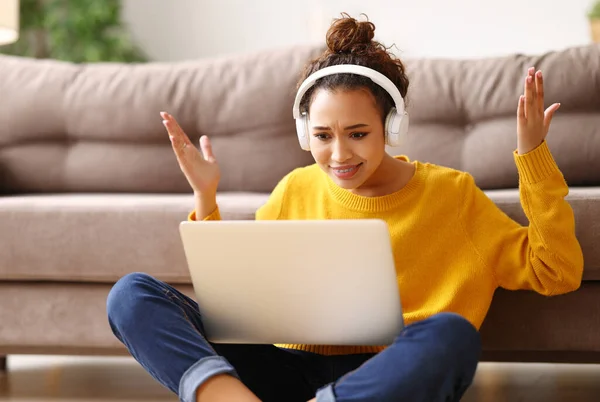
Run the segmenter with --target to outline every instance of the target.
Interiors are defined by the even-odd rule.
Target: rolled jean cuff
[[[330,384],[320,389],[319,389],[316,394],[316,401],[319,402],[335,402],[336,398],[333,391],[333,383]]]
[[[229,374],[239,379],[239,377],[234,368],[226,359],[220,356],[210,356],[200,360],[191,366],[183,375],[180,381],[179,388],[179,397],[182,402],[196,402],[196,393],[198,388],[211,377],[220,374]]]

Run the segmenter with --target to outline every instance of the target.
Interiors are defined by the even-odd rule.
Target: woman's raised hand
[[[552,118],[554,114],[561,105],[558,103],[554,103],[544,110],[544,86],[542,72],[538,70],[536,73],[534,66],[528,69],[527,75],[524,81],[524,94],[520,96],[518,104],[517,115],[518,154],[524,154],[530,152],[542,143],[547,136]]]
[[[220,170],[215,157],[208,137],[204,136],[200,137],[200,146],[201,152],[193,146],[189,138],[183,131],[173,116],[165,112],[160,112],[163,122],[167,130],[176,156],[181,170],[184,174],[196,196],[211,197],[215,197],[220,178]]]

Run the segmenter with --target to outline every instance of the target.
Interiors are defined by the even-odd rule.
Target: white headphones
[[[384,129],[386,144],[390,146],[398,146],[408,131],[409,117],[405,109],[404,101],[398,89],[391,80],[377,71],[363,66],[344,64],[324,68],[310,75],[301,85],[298,90],[293,107],[293,115],[296,122],[296,128],[299,141],[302,149],[308,151],[310,150],[309,127],[308,128],[309,120],[306,112],[300,114],[300,103],[307,90],[312,87],[319,78],[330,75],[342,73],[348,73],[360,75],[370,78],[375,83],[387,91],[392,98],[395,104],[386,117]]]

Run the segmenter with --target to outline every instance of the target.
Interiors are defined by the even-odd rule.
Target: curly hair
[[[381,73],[391,80],[396,86],[404,99],[406,98],[409,82],[403,63],[399,59],[389,52],[385,46],[374,40],[375,25],[368,21],[359,21],[351,17],[346,13],[342,13],[342,17],[334,20],[327,32],[326,37],[327,49],[318,57],[310,61],[305,67],[298,82],[297,87],[310,75],[323,68],[343,64],[352,64],[368,67]],[[316,81],[315,85],[306,92],[300,104],[300,112],[308,112],[314,93],[319,89],[335,90],[339,89],[348,90],[367,88],[371,91],[382,114],[383,121],[394,105],[394,101],[386,91],[366,77],[350,73],[346,74],[342,73],[323,77]]]

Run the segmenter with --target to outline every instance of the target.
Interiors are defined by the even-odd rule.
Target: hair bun
[[[326,43],[330,51],[336,53],[351,53],[357,47],[363,47],[370,44],[374,37],[375,25],[367,21],[359,21],[342,12],[342,18],[334,20],[327,32],[326,39]]]

